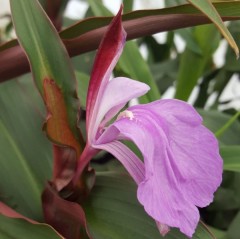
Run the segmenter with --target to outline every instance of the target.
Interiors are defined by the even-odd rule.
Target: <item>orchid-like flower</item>
[[[138,185],[137,197],[147,213],[156,221],[161,234],[164,235],[169,231],[169,227],[176,227],[191,238],[199,221],[199,212],[197,207],[204,207],[213,201],[213,194],[221,183],[222,175],[222,160],[219,154],[218,144],[213,134],[202,125],[202,119],[192,106],[179,100],[159,100],[148,104],[133,106],[119,113],[129,100],[145,94],[149,89],[148,85],[127,78],[121,77],[110,79],[111,74],[120,56],[125,42],[126,34],[121,23],[121,9],[108,29],[100,46],[95,61],[88,91],[86,112],[87,120],[87,141],[85,149],[79,160],[76,179],[92,158],[100,150],[106,150],[117,158],[123,165]],[[129,140],[135,143],[142,154],[143,161],[121,141]]]

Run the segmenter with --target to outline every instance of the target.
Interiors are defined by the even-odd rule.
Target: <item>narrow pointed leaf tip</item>
[[[218,12],[210,0],[200,0],[202,1],[196,0],[188,0],[188,2],[189,2],[197,8],[209,18],[216,26],[222,34],[232,48],[235,52],[237,60],[239,57],[239,50],[238,46],[235,41],[231,34],[225,25]]]
[[[30,64],[32,73],[37,87],[42,96],[48,112],[44,129],[45,129],[48,137],[54,145],[54,176],[53,180],[56,184],[56,187],[60,190],[69,183],[73,176],[76,166],[77,160],[82,150],[84,143],[79,127],[78,129],[79,102],[76,91],[76,81],[74,73],[68,54],[55,28],[37,0],[14,1],[10,0],[12,17],[19,43],[26,54]],[[56,149],[58,147],[64,147],[64,150]],[[74,151],[73,153],[69,151]]]
[[[120,77],[110,80],[110,75],[122,51],[123,43],[122,39],[123,34],[119,13],[114,19],[104,37],[97,55],[92,73],[88,95],[87,110],[88,114],[87,135],[87,143],[83,154],[79,157],[77,175],[81,174],[83,168],[88,164],[91,157],[100,150],[106,150],[116,157],[124,166],[138,185],[137,197],[147,213],[156,221],[158,229],[162,235],[167,234],[170,227],[176,227],[190,238],[194,233],[200,218],[197,207],[204,207],[213,201],[213,194],[221,183],[223,163],[219,153],[218,143],[215,137],[207,128],[202,125],[202,119],[193,107],[183,101],[175,100],[158,100],[148,104],[133,106],[120,113],[118,112],[132,99],[143,95],[150,89],[146,84],[126,78]],[[140,160],[134,152],[120,141],[127,140],[134,142],[141,152],[144,160]],[[114,52],[109,52],[109,49],[114,49]]]

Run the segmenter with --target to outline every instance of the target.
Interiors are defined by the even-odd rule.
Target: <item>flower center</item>
[[[119,113],[118,117],[117,115],[117,120],[118,120],[122,118],[130,118],[128,119],[133,120],[134,116],[133,112],[128,110],[126,110],[124,111]]]

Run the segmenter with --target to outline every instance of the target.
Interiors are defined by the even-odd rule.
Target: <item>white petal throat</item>
[[[119,113],[118,118],[117,116],[117,120],[121,119],[122,118],[130,118],[128,119],[133,120],[134,116],[133,112],[128,110],[126,110],[124,111]]]

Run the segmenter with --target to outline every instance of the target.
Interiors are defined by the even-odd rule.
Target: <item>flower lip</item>
[[[219,155],[217,141],[212,133],[206,128],[202,124],[201,118],[193,107],[184,102],[176,100],[160,100],[155,102],[144,105],[139,105],[133,106],[120,113],[118,120],[109,125],[94,146],[109,151],[122,162],[133,178],[136,178],[138,183],[138,191],[137,196],[139,201],[144,207],[146,212],[157,221],[161,222],[159,229],[161,234],[166,234],[168,228],[162,225],[170,227],[177,227],[185,234],[190,237],[193,235],[199,220],[199,213],[197,207],[205,207],[212,201],[214,193],[218,187],[221,181],[222,169],[222,161]],[[128,162],[129,158],[122,158],[125,152],[117,153],[113,150],[115,142],[119,142],[122,140],[130,140],[136,145],[143,155],[144,161],[144,178],[141,180],[137,175],[137,168],[129,166]]]

